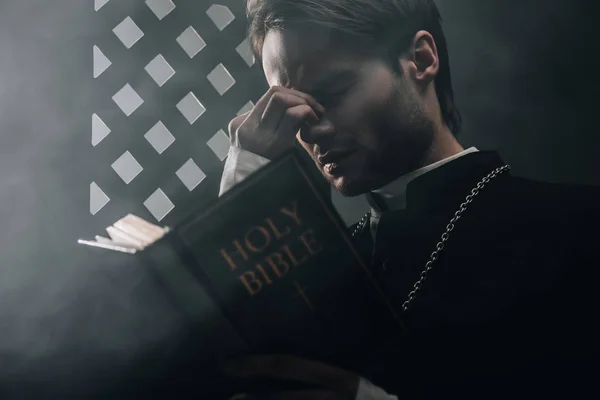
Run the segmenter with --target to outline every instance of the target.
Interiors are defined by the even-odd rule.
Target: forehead
[[[265,38],[262,54],[264,72],[270,86],[282,86],[294,88],[303,91],[310,91],[321,80],[337,72],[352,70],[357,67],[360,60],[365,55],[361,55],[356,46],[351,47],[347,42],[342,40],[329,29],[321,27],[312,27],[308,29],[286,29],[285,31],[271,30]]]

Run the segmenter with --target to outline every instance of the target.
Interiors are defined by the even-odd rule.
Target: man
[[[368,377],[318,362],[285,355],[270,355],[248,358],[228,366],[229,373],[247,378],[266,377],[314,384],[316,389],[270,394],[277,399],[331,399],[486,398],[523,398],[596,392],[590,381],[599,359],[596,243],[598,238],[600,194],[598,188],[541,183],[516,177],[495,152],[480,152],[475,148],[463,149],[454,136],[460,131],[460,117],[454,103],[447,49],[437,8],[432,0],[249,0],[247,6],[250,21],[249,38],[255,55],[261,60],[270,88],[249,113],[234,119],[230,125],[231,147],[222,180],[222,193],[299,142],[315,162],[327,181],[339,192],[347,197],[366,193],[373,210],[354,228],[356,244],[370,259],[375,277],[405,321],[409,337],[404,348],[381,354],[382,369]]]

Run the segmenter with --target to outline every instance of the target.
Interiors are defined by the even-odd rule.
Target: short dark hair
[[[444,121],[455,135],[461,130],[461,116],[455,105],[454,100],[446,39],[441,26],[442,20],[438,9],[433,0],[246,0],[246,10],[249,24],[247,33],[253,54],[261,60],[264,38],[271,29],[282,29],[296,23],[310,23],[327,27],[344,36],[356,38],[381,52],[391,63],[396,72],[401,73],[397,60],[398,56],[407,49],[415,34],[420,30],[426,30],[433,36],[437,46],[439,61],[439,71],[435,81],[437,95]]]

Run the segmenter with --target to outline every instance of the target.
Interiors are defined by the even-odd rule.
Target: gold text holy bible
[[[135,252],[134,257],[143,257],[150,271],[172,297],[175,306],[187,316],[199,343],[198,350],[206,361],[216,359],[220,354],[253,353],[284,353],[319,359],[347,358],[383,330],[401,330],[399,321],[380,291],[354,246],[345,226],[332,205],[317,188],[309,170],[295,150],[253,174],[205,209],[197,211],[179,225],[170,229],[160,228],[132,216],[127,217],[112,227],[111,239],[100,239],[100,247],[120,246],[117,250]]]

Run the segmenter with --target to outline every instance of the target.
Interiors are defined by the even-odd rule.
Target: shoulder
[[[526,206],[533,207],[537,210],[543,212],[550,212],[558,216],[563,214],[572,215],[587,213],[600,216],[600,186],[577,184],[553,183],[533,180],[514,176],[510,176],[503,185],[506,196],[516,203],[521,203]]]
[[[545,238],[551,242],[562,241],[566,244],[583,244],[600,237],[598,226],[600,222],[600,187],[589,185],[574,184],[552,183],[512,176],[508,176],[503,185],[498,185],[493,201],[497,204],[496,208],[501,211],[497,215],[512,225],[512,232],[517,229],[526,231],[540,238]]]
[[[554,243],[558,241],[575,243],[581,238],[586,238],[582,242],[600,238],[598,226],[600,225],[600,186],[552,183],[519,177],[507,174],[483,189],[479,199],[470,205],[475,219],[472,224],[490,226],[495,230],[502,233],[507,240],[522,240]]]

